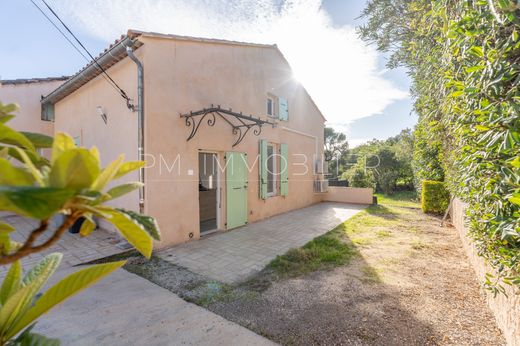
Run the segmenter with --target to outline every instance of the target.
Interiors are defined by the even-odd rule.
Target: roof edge
[[[124,35],[123,36],[98,56],[56,89],[41,99],[41,104],[53,104],[63,99],[104,72],[97,66],[101,66],[103,70],[106,70],[120,61],[127,57],[126,48],[129,47],[136,49],[142,46],[142,42]]]
[[[131,29],[128,29],[127,36],[131,38],[136,38],[140,36],[157,38],[172,39],[180,41],[185,41],[209,43],[245,46],[267,48],[277,48],[277,44],[266,44],[247,42],[229,40],[212,38],[203,38],[199,37],[187,36],[172,34],[166,34],[154,32],[149,32]]]
[[[70,78],[70,76],[61,76],[57,77],[53,77],[33,78],[25,78],[4,80],[0,80],[0,85],[12,85],[29,84],[42,83],[58,81],[64,81]]]

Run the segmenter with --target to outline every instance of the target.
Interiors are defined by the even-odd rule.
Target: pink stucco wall
[[[313,193],[313,161],[317,150],[321,156],[323,139],[324,118],[301,85],[292,78],[291,69],[276,48],[170,39],[144,35],[138,38],[145,44],[135,52],[144,65],[145,81],[145,150],[147,155],[145,212],[157,218],[162,232],[162,240],[157,247],[164,247],[190,240],[190,232],[195,240],[199,237],[198,176],[198,153],[204,151],[217,152],[222,168],[225,164],[224,157],[226,151],[246,152],[250,169],[248,175],[248,223],[322,201],[322,195]],[[125,153],[128,160],[136,159],[137,143],[137,114],[127,109],[124,100],[99,76],[57,103],[55,109],[55,130],[68,132],[73,136],[81,136],[81,144],[85,146],[97,145],[104,163],[116,158],[119,153]],[[213,128],[204,123],[191,141],[185,141],[190,131],[178,114],[202,109],[213,104],[266,119],[266,98],[268,93],[287,98],[289,105],[289,120],[281,123],[275,128],[264,126],[260,137],[251,133],[236,147],[232,147],[235,138],[229,125],[219,118]],[[260,138],[276,144],[287,143],[289,153],[289,192],[287,197],[275,196],[262,201],[258,192],[258,148]],[[108,70],[111,76],[135,101],[137,88],[136,65],[129,59],[124,59]],[[221,202],[219,229],[225,229],[225,172],[221,172]],[[117,201],[119,206],[136,210],[138,205],[137,192]],[[100,105],[108,114],[108,124],[104,124],[96,109]],[[137,174],[126,179],[137,180]]]
[[[261,219],[321,201],[321,195],[313,193],[313,159],[317,147],[320,155],[322,146],[324,119],[303,88],[292,77],[291,70],[279,52],[275,48],[256,47],[226,44],[183,41],[152,37],[142,37],[146,51],[144,55],[145,77],[146,151],[155,157],[154,167],[148,168],[146,186],[148,212],[157,217],[163,231],[163,243],[169,245],[189,240],[189,234],[193,233],[195,239],[199,237],[198,188],[198,152],[209,151],[218,153],[221,166],[225,166],[224,155],[227,150],[247,153],[250,170],[248,177],[248,222],[254,222]],[[178,114],[199,110],[212,104],[261,117],[266,120],[266,99],[268,93],[287,98],[289,105],[289,121],[281,123],[274,129],[265,125],[259,137],[251,133],[238,145],[233,148],[234,138],[230,126],[218,117],[213,127],[203,123],[196,136],[187,143],[189,129]],[[287,197],[276,196],[263,200],[258,197],[258,150],[260,138],[276,144],[287,143],[289,152],[289,192]],[[220,228],[225,229],[226,204],[222,203],[220,213]],[[307,136],[284,130],[282,126],[312,135]],[[222,200],[225,201],[225,179],[221,179]],[[170,169],[177,158],[177,165]]]
[[[373,189],[371,188],[340,187],[332,187],[332,186],[328,188],[328,192],[323,195],[323,200],[325,201],[345,203],[362,204],[372,204],[373,200]]]
[[[104,166],[117,158],[120,154],[124,154],[127,161],[137,160],[137,114],[128,109],[125,101],[113,87],[104,80],[101,75],[62,100],[55,105],[55,117],[54,126],[56,132],[64,132],[79,140],[81,146],[90,147],[95,146],[99,149],[101,161]],[[137,88],[135,64],[129,59],[125,59],[114,66],[110,68],[110,75],[128,94],[130,98],[137,100],[136,90]],[[136,191],[113,202],[119,207],[138,211],[138,195]],[[116,182],[121,183],[138,180],[138,174],[134,172]],[[107,125],[103,120],[98,111],[99,106],[108,117]]]
[[[46,95],[50,92],[58,87],[64,81],[47,81],[45,82],[37,82],[13,84],[0,84],[0,101],[5,104],[11,103],[15,103],[19,105],[20,109],[15,118],[9,122],[9,126],[19,131],[37,132],[49,135],[53,135],[54,127],[52,122],[41,120],[41,110],[40,99],[42,95]]]

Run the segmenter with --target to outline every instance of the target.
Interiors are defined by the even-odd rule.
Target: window
[[[277,166],[276,162],[277,156],[275,146],[269,143],[267,146],[267,196],[271,197],[277,195]]]
[[[267,99],[267,115],[271,117],[275,117],[275,111],[274,107],[275,103],[273,97],[270,97],[270,95]]]
[[[54,104],[50,103],[45,103],[41,105],[41,120],[46,121],[54,121]]]

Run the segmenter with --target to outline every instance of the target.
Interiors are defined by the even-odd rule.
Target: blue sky
[[[364,0],[144,0],[130,2],[125,0],[48,0],[93,54],[97,55],[128,28],[132,28],[196,36],[213,37],[258,42],[277,43],[293,67],[297,78],[303,83],[333,126],[346,133],[350,144],[356,145],[372,138],[383,139],[396,134],[405,127],[413,127],[417,119],[411,113],[411,102],[408,96],[409,80],[403,70],[385,70],[385,57],[362,43],[355,34],[354,27],[361,23],[358,17],[365,4]],[[87,63],[28,0],[1,0],[0,7],[3,19],[0,23],[0,31],[4,33],[0,58],[0,79],[6,79],[71,75]],[[304,60],[302,52],[308,53],[308,40],[314,42],[316,53]],[[216,14],[234,18],[233,22],[222,20],[212,22]],[[322,62],[322,66],[317,67],[316,62]]]

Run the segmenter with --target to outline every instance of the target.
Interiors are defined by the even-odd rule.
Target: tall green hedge
[[[412,94],[415,99],[415,110],[419,116],[420,139],[425,139],[424,132],[432,139],[421,142],[422,150],[429,155],[439,148],[446,184],[451,193],[468,203],[469,232],[479,252],[498,273],[498,277],[488,276],[488,288],[500,290],[500,283],[520,285],[520,52],[520,3],[516,0],[476,0],[470,1],[440,0],[369,0],[364,15],[368,20],[360,30],[363,38],[376,44],[380,50],[391,52],[389,67],[403,66],[408,69],[412,82]],[[428,172],[428,160],[418,160],[416,171]]]
[[[445,212],[448,207],[450,198],[449,193],[445,186],[444,182],[425,180],[422,183],[421,200],[421,204],[423,212],[428,213],[441,214]]]

